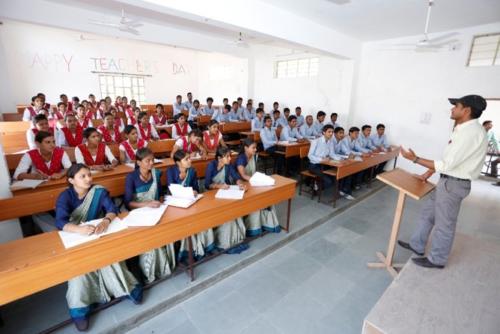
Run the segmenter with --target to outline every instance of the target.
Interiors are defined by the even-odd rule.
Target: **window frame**
[[[500,66],[500,32],[496,32],[494,33],[482,34],[473,36],[466,64],[467,67],[479,67],[496,66]],[[482,38],[486,37],[490,37],[493,36],[497,36],[497,42],[495,52],[491,60],[491,64],[485,65],[471,65],[471,59],[474,53],[474,47],[476,40]]]

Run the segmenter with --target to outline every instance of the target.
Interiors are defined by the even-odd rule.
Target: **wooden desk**
[[[155,227],[131,228],[70,249],[65,249],[56,231],[6,243],[0,245],[0,306],[62,283],[70,279],[118,261],[122,261],[150,250],[217,226],[260,209],[288,200],[287,228],[289,224],[291,198],[295,196],[296,181],[273,174],[276,182],[274,187],[250,187],[245,196],[244,201],[215,199],[215,190],[205,192],[203,198],[191,207],[187,209],[168,207],[160,222]]]
[[[310,147],[310,142],[308,141],[304,141],[306,142],[298,142],[286,144],[280,144],[280,142],[277,146],[277,152],[283,152],[285,158],[295,157],[296,156],[300,156],[300,151],[301,147]]]
[[[32,127],[32,123],[28,121],[3,121],[5,122],[0,122],[0,134],[16,132],[21,132],[25,134],[28,129]]]
[[[386,172],[377,176],[378,179],[398,190],[399,194],[393,224],[386,257],[380,252],[375,252],[380,262],[372,263],[368,263],[368,267],[373,268],[386,268],[393,277],[397,276],[396,268],[399,268],[403,266],[402,264],[393,264],[393,260],[395,249],[397,239],[401,222],[404,206],[406,196],[419,200],[434,189],[435,185],[429,182],[423,182],[419,179],[410,173],[401,169],[397,168],[392,171]]]
[[[238,133],[243,131],[247,131],[251,130],[251,122],[246,121],[248,122],[231,122],[221,123],[220,126],[220,130],[222,134]]]
[[[394,169],[397,162],[397,157],[399,156],[400,148],[396,146],[392,146],[390,151],[383,154],[377,153],[367,158],[363,158],[363,161],[346,160],[340,161],[335,161],[331,160],[327,162],[322,163],[323,165],[333,167],[335,173],[335,177],[337,181],[334,186],[334,195],[333,206],[336,207],[336,201],[338,197],[339,186],[339,181],[343,178],[371,168],[373,173],[373,168],[378,165],[393,159],[395,159],[394,164]],[[370,175],[370,180],[372,177]]]
[[[260,132],[258,131],[253,131],[255,132],[249,131],[241,131],[243,132],[239,132],[241,136],[250,138],[251,139],[255,142],[258,143],[261,141],[260,138]]]
[[[210,124],[211,118],[213,116],[207,115],[201,115],[196,118],[196,122],[199,127],[208,126],[209,122]]]

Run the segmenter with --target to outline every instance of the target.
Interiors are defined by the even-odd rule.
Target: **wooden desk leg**
[[[288,199],[287,212],[287,218],[286,227],[285,229],[287,233],[289,233],[290,223],[291,210],[291,206],[292,198]]]
[[[194,262],[193,249],[193,245],[191,237],[188,237],[188,273],[190,277],[191,281],[194,281]]]
[[[371,186],[373,178],[375,167],[373,167],[370,169],[370,173],[368,183],[368,188],[371,188]]]
[[[398,235],[403,212],[404,208],[405,198],[406,196],[404,192],[400,191],[399,194],[396,209],[392,228],[386,257],[382,252],[375,252],[380,262],[369,263],[366,265],[370,268],[383,268],[387,269],[392,276],[396,277],[398,273],[396,269],[402,267],[404,264],[393,264],[393,259]]]
[[[333,208],[336,208],[336,203],[339,196],[340,183],[340,179],[336,179],[335,182],[333,192]]]
[[[396,155],[394,162],[394,164],[393,169],[397,168],[396,167],[398,157]]]

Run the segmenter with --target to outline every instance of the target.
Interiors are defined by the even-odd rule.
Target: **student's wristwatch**
[[[419,158],[417,155],[413,161],[413,163],[417,163],[418,162],[420,158]]]

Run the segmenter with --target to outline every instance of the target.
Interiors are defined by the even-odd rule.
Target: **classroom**
[[[0,2],[0,179],[0,333],[80,333],[293,334],[340,333],[344,334],[499,333],[500,329],[500,191],[500,1],[488,0],[379,0],[254,0],[175,1],[171,0],[26,0]]]

